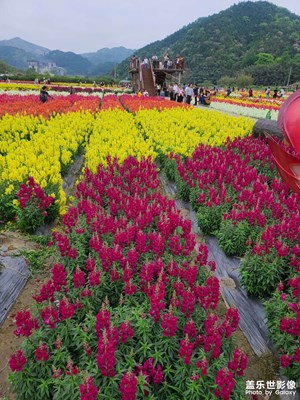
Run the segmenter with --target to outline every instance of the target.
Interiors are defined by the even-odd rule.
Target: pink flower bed
[[[242,283],[249,295],[267,298],[266,307],[271,337],[279,348],[281,366],[289,378],[295,380],[300,386],[300,346],[299,342],[300,332],[300,310],[299,306],[300,294],[300,248],[299,244],[300,232],[300,196],[290,191],[278,176],[269,148],[265,141],[251,137],[228,142],[224,149],[200,145],[191,156],[182,161],[178,155],[165,161],[165,168],[170,177],[175,177],[179,194],[185,200],[190,200],[197,213],[199,226],[205,234],[213,234],[218,237],[220,247],[229,255],[243,256],[240,273]]]
[[[44,399],[63,398],[69,394],[82,400],[96,399],[98,393],[112,398],[135,399],[139,397],[179,398],[215,398],[229,400],[232,396],[244,393],[240,380],[247,365],[247,357],[238,349],[234,349],[231,338],[238,325],[239,317],[236,309],[229,308],[223,318],[214,313],[220,297],[219,283],[213,272],[215,265],[207,260],[208,252],[206,245],[200,245],[195,253],[195,238],[191,231],[191,222],[183,219],[173,202],[158,192],[159,181],[155,166],[149,159],[138,162],[130,156],[122,166],[111,160],[106,170],[100,164],[95,176],[87,170],[83,181],[78,184],[76,191],[77,204],[69,209],[63,220],[64,230],[52,234],[61,258],[53,265],[51,277],[34,297],[36,301],[36,313],[32,315],[28,310],[20,311],[16,315],[17,328],[15,334],[27,337],[22,348],[10,360],[13,388],[20,398],[39,397]]]

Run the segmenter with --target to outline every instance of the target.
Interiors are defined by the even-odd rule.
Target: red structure
[[[278,120],[278,124],[284,135],[286,142],[292,147],[294,154],[290,153],[269,135],[267,135],[268,141],[278,170],[285,183],[295,192],[300,194],[300,115],[300,90],[298,90],[285,101],[279,112]]]

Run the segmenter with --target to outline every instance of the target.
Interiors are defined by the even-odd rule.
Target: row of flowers
[[[138,96],[122,95],[120,98],[121,103],[127,111],[134,113],[142,109],[146,109],[150,110],[154,109],[159,110],[163,109],[184,108],[190,108],[192,107],[184,103],[178,103],[170,101],[166,101],[165,98],[159,97]]]
[[[216,96],[212,98],[214,102],[224,103],[234,105],[238,105],[244,107],[254,107],[259,109],[270,110],[279,110],[282,105],[284,101],[284,99],[281,100],[277,99],[272,99],[250,98],[245,98],[241,99],[228,97],[224,98]]]
[[[263,108],[258,108],[255,106],[251,106],[245,107],[241,105],[224,102],[220,102],[212,101],[210,108],[224,112],[229,113],[240,115],[257,119],[264,118],[276,120],[277,122],[279,110],[267,110]]]
[[[240,272],[242,284],[251,296],[270,298],[266,304],[269,326],[272,337],[282,355],[281,366],[286,369],[286,374],[297,381],[299,386],[300,366],[299,326],[300,320],[299,300],[300,288],[300,249],[299,245],[300,229],[300,195],[290,192],[288,188],[277,176],[269,147],[263,140],[250,137],[243,139],[236,139],[232,142],[228,142],[225,149],[209,147],[202,145],[197,148],[190,158],[182,159],[177,155],[165,160],[165,169],[168,177],[176,181],[179,195],[185,200],[190,201],[197,214],[199,225],[204,234],[215,234],[218,238],[220,247],[229,255],[243,256]],[[279,293],[275,292],[279,286]]]
[[[231,140],[238,136],[242,137],[251,134],[254,125],[254,121],[248,118],[242,117],[234,117],[215,111],[201,109],[201,110],[188,107],[186,108],[178,108],[157,112],[141,111],[136,114],[136,120],[142,127],[143,133],[146,138],[154,137],[154,141],[157,146],[157,151],[166,154],[172,152],[184,155],[190,155],[198,144],[202,143],[213,146],[221,146],[228,138]]]
[[[133,115],[121,109],[120,100],[115,96],[105,96],[100,104],[94,102],[95,98],[78,100],[69,107],[67,113],[56,114],[47,120],[42,117],[5,115],[0,120],[0,126],[2,134],[0,144],[0,220],[11,218],[14,211],[15,194],[19,189],[19,183],[25,183],[29,175],[49,194],[53,195],[62,214],[66,200],[62,187],[63,176],[72,164],[78,152],[84,149],[89,142],[91,143],[86,152],[86,165],[95,173],[99,161],[105,164],[107,156],[116,157],[121,162],[131,154],[139,159],[143,156],[150,156],[154,159],[161,154],[168,154],[173,151],[188,156],[200,142],[220,145],[227,136],[247,135],[252,129],[253,121],[243,118],[228,117],[216,112],[208,112],[187,107],[179,107],[171,109],[151,110],[142,110]],[[172,102],[150,99],[146,104],[159,107]],[[130,97],[131,107],[137,108],[138,98]],[[50,113],[52,109],[50,105],[45,104],[45,114]],[[94,112],[84,111],[86,107],[92,111],[99,108],[104,111]],[[82,111],[68,112],[79,107]],[[229,127],[225,128],[226,123]]]
[[[94,123],[94,115],[89,112],[80,112],[59,114],[48,120],[41,117],[25,116],[15,116],[5,115],[0,121],[0,127],[2,134],[0,145],[0,220],[10,219],[14,214],[17,201],[16,196],[20,183],[25,183],[30,175],[49,195],[55,198],[56,207],[63,213],[66,202],[66,197],[63,187],[63,176],[72,164],[76,156],[80,152],[88,138]]]
[[[278,97],[274,99],[271,95],[267,96],[265,91],[259,90],[255,90],[254,89],[253,94],[250,98],[249,95],[249,91],[247,90],[238,90],[240,91],[235,90],[230,93],[230,97],[229,95],[228,97],[227,90],[219,90],[217,96],[218,99],[223,100],[233,100],[250,102],[255,103],[259,103],[264,104],[262,103],[271,104],[275,104],[279,105],[283,103],[285,100],[290,94],[291,93],[287,93],[285,96],[278,98]]]
[[[7,90],[0,89],[0,95],[6,94],[11,96],[18,95],[24,97],[28,96],[29,95],[39,95],[41,90],[36,87],[34,91],[34,89],[30,90],[21,90],[23,91],[15,90],[11,90],[7,91]],[[60,93],[52,92],[51,88],[48,89],[49,94],[53,96],[53,97],[62,96],[69,96],[70,94],[70,88],[66,90],[62,91],[58,91]],[[79,92],[81,93],[74,92],[81,97],[96,96],[100,97],[101,93],[97,92],[87,93],[89,92]],[[102,95],[111,94],[110,92],[103,92]]]
[[[129,91],[126,87],[116,85],[112,86],[106,85],[101,86],[97,86],[90,84],[76,83],[65,84],[67,83],[57,83],[53,84],[46,84],[49,89],[55,91],[59,92],[64,91],[69,92],[72,85],[76,93],[80,93],[107,92],[115,93],[113,92],[126,93]],[[0,82],[0,90],[11,91],[31,91],[40,90],[46,83],[34,84],[20,81],[18,82],[9,82],[11,83],[4,82]]]
[[[18,113],[23,114],[41,115],[48,117],[55,112],[62,112],[73,111],[82,107],[85,109],[90,109],[94,112],[97,111],[99,98],[109,97],[111,104],[107,103],[107,108],[124,108],[129,111],[134,113],[141,109],[155,109],[176,108],[181,107],[186,108],[190,108],[186,103],[180,104],[173,102],[167,101],[163,98],[155,97],[141,97],[130,95],[122,95],[118,98],[116,95],[112,94],[95,93],[92,95],[87,94],[83,95],[72,95],[68,92],[63,91],[58,95],[54,94],[50,101],[46,105],[39,102],[38,92],[31,92],[26,91],[22,92],[13,91],[9,93],[0,93],[0,117],[8,113],[14,115]],[[257,118],[265,117],[268,110],[264,107],[258,107],[255,103],[243,104],[238,104],[231,100],[225,100],[221,101],[217,98],[214,98],[211,108]],[[276,119],[278,115],[278,108],[271,111],[271,105],[269,108],[269,117]]]
[[[90,138],[91,145],[86,150],[86,166],[95,173],[99,161],[105,165],[107,156],[115,157],[121,162],[131,154],[139,160],[144,156],[150,156],[154,159],[163,154],[175,152],[185,156],[190,155],[199,143],[207,143],[218,145],[224,142],[228,136],[232,138],[236,135],[245,136],[251,132],[254,122],[243,117],[237,118],[224,115],[217,112],[208,112],[187,107],[176,107],[176,108],[156,110],[140,110],[134,115],[118,110],[110,110],[96,115],[92,134]],[[138,99],[132,99],[132,108],[138,104]],[[148,104],[153,104],[154,100],[150,99]],[[225,123],[229,127],[224,127]]]
[[[100,397],[127,400],[140,398],[197,400],[201,398],[241,399],[245,390],[241,381],[248,359],[232,342],[232,335],[237,328],[239,317],[236,309],[229,308],[224,317],[219,317],[215,312],[220,297],[219,282],[213,273],[215,265],[207,260],[208,252],[206,245],[195,246],[197,241],[191,231],[191,223],[181,216],[173,201],[162,196],[158,191],[159,181],[155,166],[150,159],[137,160],[129,156],[122,165],[108,158],[106,169],[100,164],[94,176],[88,169],[76,190],[76,202],[63,217],[63,232],[55,232],[52,237],[60,255],[52,268],[51,277],[34,297],[37,307],[32,315],[29,310],[20,310],[16,316],[16,335],[26,337],[21,350],[11,357],[9,364],[13,372],[11,376],[12,387],[19,398],[68,399],[92,400]]]
[[[52,96],[47,103],[43,104],[40,102],[38,93],[34,94],[30,94],[26,94],[20,95],[19,93],[15,94],[0,94],[0,117],[6,114],[14,115],[18,114],[23,115],[23,114],[41,116],[48,118],[56,113],[61,113],[72,112],[83,109],[93,112],[97,112],[101,102],[101,109],[125,109],[131,112],[136,112],[141,109],[152,109],[179,108],[183,107],[190,108],[186,105],[168,101],[163,98],[155,97],[141,97],[130,95],[118,95],[108,93],[99,95],[99,93],[92,95],[79,95],[67,93]]]
[[[57,113],[75,112],[79,110],[89,110],[92,112],[96,112],[99,107],[99,98],[94,96],[81,96],[77,95],[61,96],[56,96],[52,98],[46,103],[41,103],[38,95],[33,95],[22,96],[18,94],[17,95],[1,94],[0,97],[0,118],[6,114],[13,115],[29,115],[40,116],[47,118]]]

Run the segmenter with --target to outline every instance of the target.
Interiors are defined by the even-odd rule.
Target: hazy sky
[[[18,36],[27,41],[55,50],[72,51],[77,53],[92,52],[104,47],[112,47],[123,46],[133,49],[137,49],[157,40],[160,40],[171,34],[200,17],[212,15],[226,9],[241,0],[105,0],[0,0],[0,40],[13,38]],[[300,0],[271,0],[274,4],[281,6],[300,16]]]

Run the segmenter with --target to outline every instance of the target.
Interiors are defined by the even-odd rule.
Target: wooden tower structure
[[[182,57],[177,63],[168,62],[168,64],[164,64],[158,60],[149,60],[148,64],[145,65],[139,58],[133,57],[130,61],[129,68],[129,72],[132,77],[132,84],[133,90],[136,94],[140,91],[147,90],[150,96],[157,96],[157,85],[160,85],[162,89],[166,86],[166,82],[176,80],[179,85],[181,82],[181,77],[184,70],[184,61]]]

